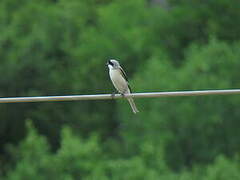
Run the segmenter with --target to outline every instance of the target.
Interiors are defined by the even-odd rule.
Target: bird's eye
[[[109,62],[108,63],[113,66],[113,64],[109,59]]]

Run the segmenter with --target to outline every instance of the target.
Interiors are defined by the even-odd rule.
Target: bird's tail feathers
[[[135,115],[138,111],[139,112],[134,102],[133,98],[129,98],[127,99],[132,109],[133,113],[135,113]]]

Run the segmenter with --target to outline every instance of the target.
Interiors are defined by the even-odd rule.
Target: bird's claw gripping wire
[[[115,93],[114,91],[111,95],[112,99],[116,98],[115,97]]]
[[[116,93],[114,91],[111,95],[111,98],[114,99],[116,95]],[[125,95],[124,93],[120,93],[121,97],[123,97],[124,99]]]
[[[125,95],[124,92],[123,94],[122,92],[121,95],[124,99]]]

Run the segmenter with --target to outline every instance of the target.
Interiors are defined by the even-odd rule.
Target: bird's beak
[[[107,62],[106,65],[107,66],[110,64]]]

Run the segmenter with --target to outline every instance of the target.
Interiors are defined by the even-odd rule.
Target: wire
[[[123,95],[117,94],[114,95],[110,94],[106,94],[86,95],[77,95],[57,96],[46,96],[26,97],[8,97],[0,98],[0,103],[13,103],[34,102],[43,102],[64,101],[70,101],[91,100],[102,100],[117,99],[126,97],[141,98],[148,98],[163,97],[167,97],[188,96],[194,96],[215,95],[225,95],[236,94],[240,94],[240,89],[230,89],[226,90],[206,90],[188,91],[184,91],[164,92],[158,92],[138,93],[134,93],[122,96]]]

